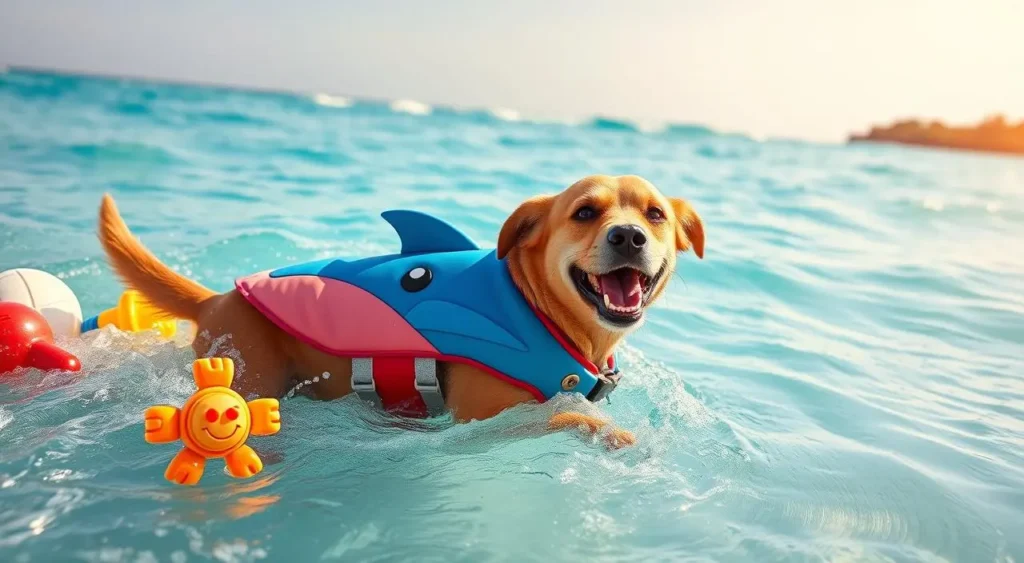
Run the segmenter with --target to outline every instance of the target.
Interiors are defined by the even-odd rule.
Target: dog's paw
[[[580,413],[572,412],[565,412],[552,416],[548,424],[549,429],[554,430],[576,429],[590,436],[601,434],[606,446],[610,449],[617,449],[636,444],[636,439],[632,432],[612,427],[606,432],[600,432],[605,428],[610,426],[606,421]]]
[[[613,429],[604,435],[604,441],[606,446],[610,449],[619,449],[625,447],[636,445],[636,439],[633,433],[624,429]]]
[[[581,413],[573,412],[565,412],[556,414],[549,419],[548,426],[549,430],[560,430],[574,428],[593,434],[597,432],[606,424],[605,421]]]

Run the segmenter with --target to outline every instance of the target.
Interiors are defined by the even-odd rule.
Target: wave
[[[113,111],[122,115],[141,116],[151,116],[153,113],[153,109],[149,104],[130,101],[118,102],[113,108]]]
[[[638,125],[626,120],[603,117],[595,117],[586,122],[586,126],[595,129],[613,131],[642,132]]]
[[[663,131],[666,135],[677,137],[694,137],[717,136],[717,132],[706,126],[695,124],[668,124]]]
[[[350,164],[353,162],[352,158],[340,151],[334,150],[328,150],[307,146],[299,146],[283,148],[278,149],[277,153],[285,156],[292,157],[309,162],[320,164],[336,166]]]
[[[311,97],[317,105],[325,107],[340,108],[346,108],[353,105],[353,101],[349,98],[341,96],[336,96],[323,93],[317,93]]]
[[[170,151],[162,147],[145,143],[110,141],[102,143],[94,144],[83,143],[68,145],[62,149],[77,157],[94,162],[100,161],[129,163],[140,165],[167,164],[165,165],[176,164],[181,161]]]
[[[940,194],[929,194],[918,200],[909,201],[911,206],[918,205],[925,210],[938,213],[946,211],[953,211],[960,214],[969,213],[999,215],[1005,207],[1001,201],[970,197],[948,198]]]
[[[405,113],[413,115],[429,115],[434,109],[429,105],[415,100],[405,99],[400,99],[391,102],[389,106],[392,111],[401,113]]]
[[[574,124],[596,129],[611,131],[631,132],[647,134],[662,135],[677,138],[689,138],[712,137],[721,136],[718,132],[706,126],[692,123],[673,123],[655,120],[633,120],[622,118],[612,118],[601,116],[597,116]]]
[[[723,144],[717,141],[703,143],[695,149],[695,154],[702,157],[713,160],[740,160],[753,157],[758,149],[756,146],[737,146],[734,144]]]
[[[541,125],[552,124],[601,130],[685,138],[727,136],[706,126],[692,123],[674,123],[656,120],[632,119],[599,115],[570,118],[542,118],[526,115],[514,109],[500,106],[467,110],[432,105],[412,99],[374,100],[323,93],[302,94],[297,92],[267,91],[237,87],[221,87],[203,84],[202,88],[254,96],[278,98],[282,100],[309,100],[318,107],[331,108],[370,108],[386,105],[392,112],[420,116],[451,113],[459,115],[468,115],[481,120],[495,119],[504,122],[523,122]],[[50,96],[58,96],[76,87],[78,83],[89,78],[55,73],[23,71],[17,68],[9,68],[0,83],[0,87],[31,88],[36,96],[48,88]],[[174,90],[177,96],[193,93],[200,85],[155,82],[144,79],[132,79],[99,77],[92,80],[115,81],[119,84],[148,84]],[[146,115],[154,109],[136,101],[127,101],[120,104],[116,110],[126,114]],[[228,112],[209,116],[213,121],[242,123],[250,121],[250,117]],[[24,84],[19,83],[19,78],[23,79]]]
[[[695,123],[675,123],[658,120],[631,119],[605,116],[588,116],[553,118],[544,118],[525,115],[519,111],[508,107],[498,106],[483,108],[463,108],[439,105],[435,106],[412,99],[379,100],[375,102],[366,99],[337,96],[321,93],[310,96],[317,105],[326,107],[345,108],[349,107],[368,108],[385,104],[393,112],[419,116],[434,115],[467,117],[476,121],[485,122],[495,119],[504,122],[520,122],[541,125],[559,125],[569,127],[581,127],[599,130],[660,135],[677,138],[723,137],[723,134],[709,127]],[[727,135],[749,139],[748,135],[740,134]]]
[[[538,123],[535,121],[529,120],[525,120],[523,116],[519,111],[509,108],[498,106],[486,108],[474,107],[456,107],[436,106],[431,109],[432,115],[442,117],[451,117],[465,119],[478,123],[484,124],[500,122],[512,123],[516,122],[525,121],[529,123]]]
[[[491,115],[502,121],[517,122],[522,120],[522,115],[517,111],[509,108],[498,107],[494,108],[490,108],[488,111]]]
[[[242,124],[266,126],[272,126],[274,122],[254,115],[249,113],[245,113],[240,111],[225,110],[223,111],[210,111],[190,114],[189,117],[197,120],[228,124]]]

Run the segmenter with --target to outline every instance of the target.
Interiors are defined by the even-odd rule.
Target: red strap
[[[373,377],[377,393],[385,410],[402,416],[422,418],[428,416],[428,409],[421,396],[415,387],[415,359],[410,357],[374,357],[373,362]]]
[[[551,319],[531,303],[529,303],[531,308],[535,314],[549,332],[564,349],[568,353],[579,363],[591,373],[597,375],[601,370],[591,361],[583,356],[582,352],[572,344],[568,337]],[[610,356],[606,361],[609,369],[614,369],[614,356]]]

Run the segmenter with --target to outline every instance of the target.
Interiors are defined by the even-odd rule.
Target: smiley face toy
[[[189,398],[181,409],[163,405],[150,407],[145,413],[145,440],[152,444],[173,442],[180,439],[186,445],[169,464],[164,475],[169,481],[184,485],[196,485],[202,476],[207,458],[224,458],[229,475],[238,478],[247,478],[259,473],[264,465],[254,450],[245,444],[250,435],[269,435],[277,433],[281,427],[279,403],[276,399],[258,399],[247,403],[239,394],[230,388],[234,375],[233,361],[228,358],[197,359],[193,364],[193,373],[198,391]]]

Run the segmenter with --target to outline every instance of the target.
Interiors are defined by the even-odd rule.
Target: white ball
[[[67,338],[79,335],[82,319],[82,313],[79,301],[70,288],[58,278],[48,273],[36,269],[18,268],[0,273],[0,301],[17,302],[31,307],[43,315],[52,329],[55,338]]]

